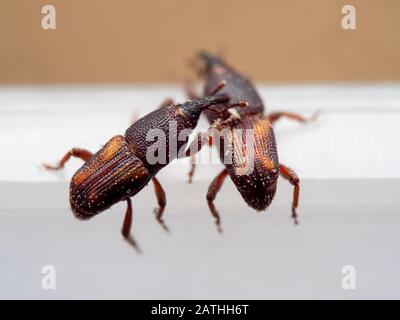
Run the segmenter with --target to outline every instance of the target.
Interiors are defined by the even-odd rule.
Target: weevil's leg
[[[213,146],[213,140],[211,136],[209,136],[208,139],[208,144],[210,147]]]
[[[192,180],[195,172],[196,164],[196,155],[194,154],[193,153],[190,157],[190,164],[191,168],[188,174],[188,183],[192,183]]]
[[[226,86],[226,82],[227,81],[223,80],[221,81],[211,90],[210,95],[214,95],[224,88]]]
[[[244,118],[248,116],[259,115],[259,112],[257,111],[250,111],[248,112],[241,112],[240,115],[241,118]]]
[[[193,177],[195,172],[196,164],[196,156],[195,154],[191,154],[190,157],[190,162],[191,168],[188,174],[188,183],[192,183]],[[211,147],[213,145],[213,141],[211,136],[208,136],[208,145]],[[205,142],[202,142],[200,148],[201,148],[204,143]],[[189,149],[190,151],[190,148]]]
[[[207,131],[206,135],[205,133],[198,133],[197,137],[194,139],[186,150],[183,155],[179,155],[179,159],[180,158],[190,157],[190,162],[191,168],[188,174],[188,183],[191,183],[195,170],[196,165],[195,161],[196,159],[195,155],[201,150],[204,144],[208,141],[209,137],[209,133]]]
[[[164,189],[162,187],[157,178],[153,177],[152,180],[159,207],[154,209],[154,213],[155,211],[157,221],[159,222],[165,231],[169,232],[168,228],[165,224],[162,218],[163,213],[166,205],[166,197]]]
[[[298,223],[297,214],[296,210],[298,206],[299,200],[300,185],[300,181],[295,171],[292,169],[282,164],[280,164],[280,172],[281,176],[290,182],[294,187],[293,194],[292,213],[292,217],[296,226]]]
[[[268,115],[268,120],[273,124],[278,120],[283,117],[285,117],[299,122],[304,123],[310,122],[316,120],[320,112],[316,111],[311,117],[307,118],[304,117],[296,113],[288,112],[273,112]]]
[[[195,138],[186,151],[185,155],[186,157],[190,156],[190,162],[191,168],[188,174],[188,183],[192,183],[192,181],[194,174],[196,166],[196,153],[198,153],[201,149],[205,143],[206,139],[207,139],[204,134],[199,133],[197,137]],[[197,147],[196,148],[196,143],[197,143]],[[195,148],[197,149],[193,150]]]
[[[172,98],[168,97],[169,98],[165,98],[161,103],[159,106],[159,109],[173,105],[174,105],[174,100]]]
[[[186,150],[183,155],[179,154],[178,157],[179,158],[191,157],[191,168],[188,174],[188,182],[190,183],[192,182],[192,178],[194,174],[196,165],[195,160],[195,156],[202,148],[207,141],[209,146],[213,145],[212,130],[219,130],[219,128],[224,122],[218,118],[209,128],[206,133],[202,132],[198,133],[197,137],[194,139]]]
[[[187,81],[184,83],[184,87],[186,94],[189,98],[190,99],[195,99],[199,98],[199,96],[196,92],[193,83]],[[211,91],[209,95],[213,95],[217,93],[225,87],[227,81],[223,80],[217,84]]]
[[[127,208],[123,224],[121,231],[122,234],[124,239],[136,250],[140,253],[140,249],[138,245],[130,233],[131,229],[132,221],[132,203],[130,198],[127,198]]]
[[[215,207],[214,202],[215,199],[217,194],[221,188],[224,181],[228,173],[228,172],[226,168],[224,170],[219,173],[217,177],[213,180],[209,187],[207,194],[207,200],[209,208],[215,220],[216,225],[219,232],[222,233],[221,222],[220,216],[218,212]]]
[[[185,150],[184,155],[180,155],[179,158],[183,158],[195,155],[196,154],[200,151],[209,138],[209,132],[206,133],[202,132],[204,133],[199,132],[197,136],[191,143],[187,149]]]
[[[54,166],[46,164],[43,164],[44,168],[48,170],[58,170],[62,169],[67,161],[72,157],[76,157],[81,159],[85,161],[89,160],[92,156],[93,154],[89,151],[85,149],[77,148],[72,148],[71,150],[67,152],[57,165]]]
[[[221,107],[214,108],[216,107],[212,106],[208,107],[208,111],[209,110],[220,115],[224,112],[232,108],[237,107],[246,107],[248,106],[248,102],[246,101],[240,101],[233,103],[224,105],[221,109]]]

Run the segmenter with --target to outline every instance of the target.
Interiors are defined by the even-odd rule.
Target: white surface
[[[342,86],[262,87],[260,91],[267,105],[269,110],[287,110],[309,115],[316,110],[321,110],[322,114],[318,122],[303,126],[288,120],[282,120],[277,125],[276,132],[280,162],[293,166],[301,177],[309,178],[391,178],[400,176],[400,168],[398,164],[400,145],[400,86],[394,85],[380,86]],[[129,125],[134,113],[143,115],[153,110],[166,97],[173,97],[180,102],[184,100],[181,90],[175,87],[75,88],[28,88],[23,89],[13,88],[0,88],[0,163],[5,170],[0,171],[0,181],[60,181],[57,175],[39,170],[38,166],[44,161],[54,161],[73,146],[78,146],[96,150],[114,135],[123,133]],[[68,165],[65,172],[68,178],[80,164]],[[169,177],[175,177],[181,170],[168,169],[164,170],[170,173]],[[197,179],[210,179],[209,175],[199,175]],[[200,127],[206,128],[206,122],[202,120]],[[214,163],[219,166],[219,157]]]
[[[269,110],[289,110],[308,115],[317,109],[323,110],[319,121],[305,126],[284,120],[275,127],[280,161],[296,169],[302,181],[299,227],[293,227],[289,219],[292,188],[281,179],[276,199],[266,213],[258,214],[245,205],[230,181],[225,184],[216,202],[222,216],[225,235],[217,235],[205,201],[208,182],[222,169],[219,163],[198,166],[193,186],[185,183],[188,166],[183,162],[171,164],[160,173],[159,178],[167,193],[166,221],[172,230],[170,235],[165,234],[155,222],[151,212],[156,203],[150,186],[134,198],[134,233],[145,254],[137,255],[121,239],[119,232],[125,205],[120,203],[110,211],[85,223],[74,219],[68,208],[68,180],[81,163],[77,160],[70,161],[63,173],[44,172],[39,166],[42,161],[53,162],[74,145],[95,151],[112,136],[124,132],[135,111],[143,115],[156,107],[163,98],[171,96],[182,102],[184,98],[178,87],[142,87],[20,88],[0,87],[0,297],[81,298],[101,297],[116,298],[400,298],[400,280],[398,275],[400,218],[398,213],[400,182],[399,156],[400,148],[400,85],[317,86],[265,86],[260,89]],[[340,286],[340,268],[346,264],[355,265],[357,272],[357,290],[344,291]],[[46,263],[57,267],[57,291],[42,291],[40,268]],[[203,120],[199,126],[205,128],[207,124]]]

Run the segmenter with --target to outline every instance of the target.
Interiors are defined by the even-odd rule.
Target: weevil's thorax
[[[279,175],[279,164],[274,134],[268,119],[256,116],[226,122],[224,128],[226,133],[222,134],[224,142],[220,142],[220,157],[227,169],[230,176],[236,187],[246,202],[252,207],[257,210],[264,210],[271,203],[276,191],[277,180]]]
[[[89,218],[107,209],[118,202],[136,194],[148,183],[151,177],[148,170],[141,159],[137,157],[123,136],[115,136],[76,172],[71,181],[70,188],[70,200],[71,206],[76,216],[82,219]]]
[[[226,86],[217,93],[227,95],[230,99],[230,103],[235,103],[241,101],[246,101],[249,105],[246,107],[236,107],[236,111],[240,114],[249,113],[255,114],[256,113],[262,115],[264,111],[263,103],[255,89],[253,84],[246,78],[225,64],[214,64],[207,70],[205,77],[205,83],[204,94],[207,95],[222,81],[226,81]],[[210,123],[214,122],[218,116],[214,112],[206,111],[205,113]],[[230,114],[227,110],[221,116],[222,120],[229,118]]]
[[[165,107],[155,110],[139,120],[129,127],[125,133],[126,140],[135,152],[136,156],[142,160],[148,169],[153,175],[176,158],[179,151],[187,143],[190,133],[197,124],[198,118],[192,118],[185,114],[179,106],[173,106]]]

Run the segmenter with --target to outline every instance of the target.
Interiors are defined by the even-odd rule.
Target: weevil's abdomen
[[[71,181],[70,188],[70,200],[71,206],[75,214],[78,218],[87,219],[107,209],[116,203],[139,192],[150,180],[151,176],[141,160],[135,156],[123,136],[115,136],[76,172]]]
[[[241,195],[248,205],[257,210],[265,210],[270,204],[274,197],[276,191],[277,181],[279,174],[279,165],[274,134],[268,119],[257,116],[238,119],[227,125],[224,129],[228,129],[225,140],[225,146],[220,144],[220,156],[226,167],[231,178]],[[223,155],[221,147],[225,150]]]

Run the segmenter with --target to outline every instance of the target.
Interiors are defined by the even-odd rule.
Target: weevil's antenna
[[[225,80],[221,80],[223,81],[219,82],[217,86],[211,91],[210,95],[214,95],[221,90],[226,86],[226,82]]]

